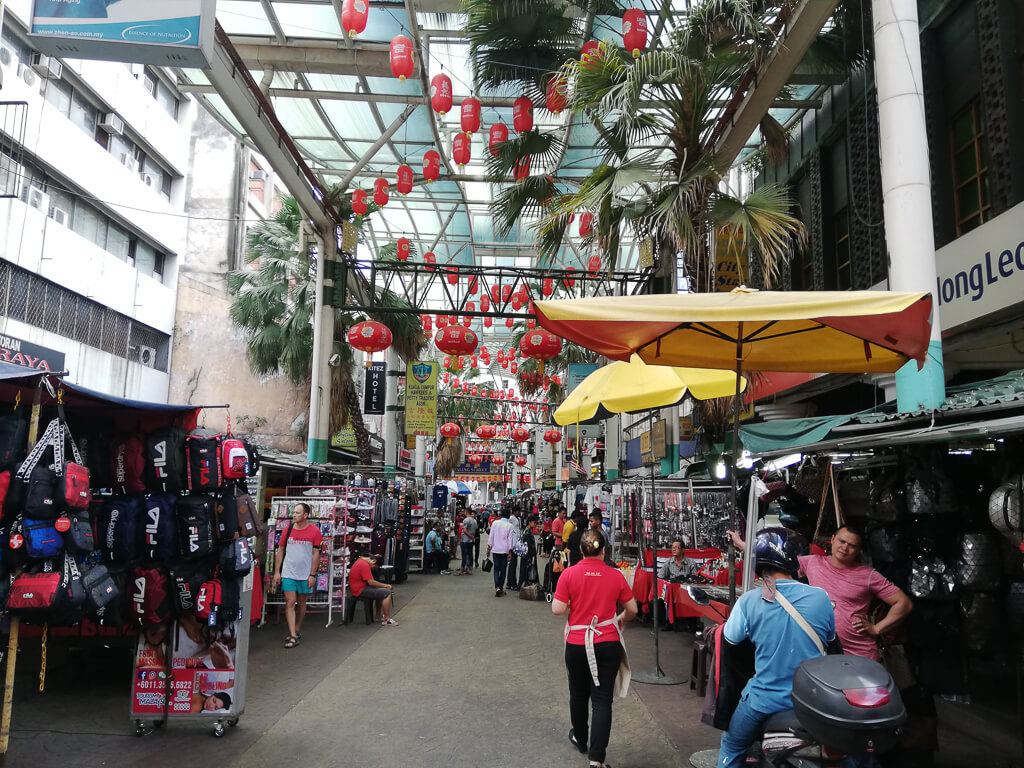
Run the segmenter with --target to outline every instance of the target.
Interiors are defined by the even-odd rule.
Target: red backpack
[[[145,464],[143,443],[136,435],[127,433],[116,436],[111,443],[111,456],[110,475],[114,492],[118,494],[129,494],[142,493],[145,489],[143,478]]]
[[[233,437],[229,434],[221,443],[222,474],[224,479],[241,479],[247,476],[249,454],[245,444],[242,440]]]
[[[144,625],[159,624],[172,620],[172,607],[169,577],[167,571],[162,568],[154,568],[134,567],[131,573],[132,578],[131,601],[135,617]]]
[[[199,590],[194,611],[199,619],[211,624],[216,622],[217,612],[223,600],[221,579],[213,578],[203,583]]]

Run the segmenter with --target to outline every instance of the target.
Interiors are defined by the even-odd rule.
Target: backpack
[[[81,577],[82,585],[85,591],[85,607],[90,616],[102,615],[105,608],[120,597],[120,590],[105,565],[98,564],[84,571]]]
[[[200,589],[205,581],[209,578],[209,568],[206,563],[191,561],[176,561],[170,565],[170,572],[174,590],[175,604],[180,614],[195,611]]]
[[[125,494],[140,493],[145,490],[143,475],[145,464],[143,446],[138,437],[133,434],[122,434],[115,437],[111,443],[110,464],[110,475],[111,485],[115,493]]]
[[[145,469],[145,483],[152,492],[178,492],[186,489],[186,479],[185,432],[179,427],[172,426],[155,429],[146,437],[144,449]]]
[[[88,469],[91,482],[94,488],[111,488],[111,457],[109,436],[101,431],[91,431],[79,435],[78,444],[85,465]]]
[[[225,627],[242,618],[240,599],[240,583],[238,578],[221,578],[221,601],[217,616],[219,626]]]
[[[139,533],[138,553],[140,557],[147,560],[161,562],[168,560],[176,554],[175,539],[175,503],[177,497],[173,494],[151,494],[145,498]]]
[[[97,537],[106,560],[112,562],[128,562],[136,559],[138,548],[138,528],[141,509],[138,497],[113,498],[103,505],[97,517]]]
[[[64,543],[61,534],[57,531],[53,521],[47,520],[42,521],[25,518],[23,524],[24,547],[28,558],[35,560],[43,560],[50,559],[62,554],[64,550]]]
[[[215,508],[218,542],[227,543],[238,537],[240,531],[239,526],[238,509],[235,499],[235,494],[233,488],[227,488],[216,496]]]
[[[12,469],[17,463],[23,459],[26,453],[28,423],[21,413],[20,408],[16,408],[12,413],[0,415],[0,469]]]
[[[93,617],[98,624],[108,627],[119,628],[124,627],[128,622],[127,600],[128,594],[128,573],[124,567],[113,565],[106,567],[108,577],[114,585],[117,592],[116,596],[103,606],[93,610]]]
[[[198,435],[194,433],[186,436],[186,450],[188,490],[195,492],[213,491],[222,485],[221,447],[221,435],[208,436],[204,434]]]
[[[248,454],[248,465],[247,463],[248,476],[255,477],[259,470],[261,463],[261,455],[257,446],[249,441],[243,441]]]
[[[195,612],[197,617],[211,626],[217,624],[218,613],[222,600],[222,581],[218,578],[213,578],[202,583],[196,598]]]
[[[135,617],[144,625],[149,625],[167,622],[172,618],[170,589],[167,571],[162,568],[134,567],[131,572],[132,584],[131,600]]]
[[[88,511],[80,511],[68,516],[68,528],[63,533],[65,546],[70,553],[87,554],[95,551],[95,536],[93,527]]]
[[[177,505],[177,520],[178,548],[180,556],[187,559],[202,559],[211,555],[214,549],[214,532],[213,517],[214,499],[206,495],[199,494],[180,498]]]
[[[27,572],[18,575],[12,584],[7,597],[6,607],[8,612],[26,621],[57,624],[70,623],[78,619],[85,599],[85,591],[73,560],[65,556],[61,568],[37,573]]]
[[[243,538],[239,538],[222,548],[220,555],[220,569],[225,576],[235,578],[247,575],[252,570],[253,556],[247,540]]]
[[[240,483],[235,483],[226,489],[222,496],[222,503],[226,506],[231,505],[234,509],[234,513],[237,520],[238,536],[248,538],[262,534],[263,530],[262,520],[257,512],[256,505],[244,486]]]
[[[229,433],[228,437],[223,440],[221,444],[222,473],[223,479],[242,479],[248,475],[248,452],[243,441],[233,437]]]

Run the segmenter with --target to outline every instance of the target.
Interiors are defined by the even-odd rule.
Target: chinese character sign
[[[437,412],[437,382],[439,365],[435,362],[421,362],[417,361],[408,363],[407,368],[405,399],[406,416],[405,421],[405,434],[410,435],[434,436],[436,430]]]

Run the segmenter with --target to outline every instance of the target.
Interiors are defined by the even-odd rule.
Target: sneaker
[[[447,569],[443,570],[441,570],[440,573],[442,575],[452,575],[452,571]]]
[[[583,753],[587,753],[588,749],[586,745],[580,744],[575,737],[574,730],[570,728],[568,735],[569,740],[576,748],[579,752]]]
[[[373,532],[373,528],[369,526],[358,526],[355,528],[355,532],[361,534],[367,534]]]
[[[371,544],[371,538],[367,536],[358,536],[354,538],[354,543],[359,544]]]
[[[384,626],[394,626],[399,623],[392,618],[384,620],[380,623]]]

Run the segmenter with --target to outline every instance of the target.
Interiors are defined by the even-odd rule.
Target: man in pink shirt
[[[832,602],[835,615],[836,633],[846,654],[880,660],[876,639],[907,616],[913,608],[912,602],[906,594],[874,569],[859,562],[863,541],[861,531],[844,524],[831,539],[831,554],[802,556],[798,558],[801,570],[805,574],[810,585],[824,589]],[[875,597],[889,605],[887,616],[873,624],[867,617],[867,610]],[[743,542],[735,532],[729,531],[735,546],[743,550]]]

